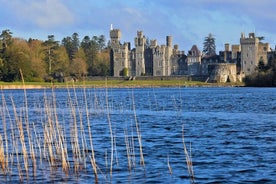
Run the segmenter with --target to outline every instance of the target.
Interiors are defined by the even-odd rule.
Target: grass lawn
[[[132,88],[139,87],[193,87],[224,86],[243,86],[243,83],[208,83],[196,81],[191,81],[179,80],[175,79],[173,80],[96,80],[92,81],[72,82],[62,83],[54,82],[56,83],[38,82],[25,82],[25,87],[28,88],[50,88],[52,87],[59,88],[74,87],[72,86],[79,87],[85,87],[106,88],[104,87],[113,88],[122,88],[127,87],[125,88],[134,87]],[[9,82],[11,83],[4,82],[0,82],[0,88],[5,89],[17,89],[22,88],[24,87],[22,82]]]

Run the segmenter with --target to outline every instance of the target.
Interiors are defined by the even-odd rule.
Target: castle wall
[[[166,53],[165,47],[163,44],[161,47],[157,46],[157,47],[153,49],[153,76],[165,76],[165,51]]]
[[[242,33],[242,35],[240,39],[241,47],[241,72],[245,74],[246,75],[252,74],[255,70],[258,64],[258,51],[259,39],[255,37],[255,34],[250,32],[249,37],[246,38]]]
[[[222,83],[229,82],[235,82],[237,81],[237,77],[236,64],[224,63],[215,63],[213,64],[209,64],[208,66],[208,70],[210,78],[209,80],[213,82],[218,82]]]
[[[173,53],[172,42],[172,36],[167,36],[166,38],[167,42],[166,44],[165,59],[165,71],[164,76],[170,76],[171,74],[171,57]]]
[[[232,60],[237,60],[238,56],[238,53],[241,52],[241,46],[239,45],[232,45]]]
[[[134,75],[135,76],[140,76],[144,74],[145,74],[145,60],[144,56],[145,48],[146,39],[143,35],[143,33],[142,31],[138,31],[137,33],[137,37],[135,39],[136,54],[135,63],[136,67],[136,71]]]
[[[265,64],[269,63],[268,62],[268,54],[267,54],[270,50],[270,44],[268,43],[259,43],[258,48],[258,62],[262,60],[264,63]]]
[[[131,70],[132,66],[130,62],[130,43],[126,43],[122,44],[120,42],[121,35],[121,31],[118,29],[112,29],[111,31],[110,29],[111,47],[112,50],[111,55],[112,62],[111,60],[111,70],[113,74],[113,76],[117,77],[125,75],[128,76],[131,74]]]

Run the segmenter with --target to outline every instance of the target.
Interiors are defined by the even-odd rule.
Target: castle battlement
[[[118,29],[113,29],[111,30],[110,31],[110,38],[113,39],[119,39],[120,41],[121,35],[121,31]]]

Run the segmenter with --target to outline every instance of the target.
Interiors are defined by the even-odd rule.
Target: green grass
[[[37,88],[41,87],[42,88],[49,88],[53,86],[62,88],[65,87],[70,87],[74,85],[76,86],[74,87],[86,87],[104,88],[106,87],[111,88],[138,87],[202,87],[223,86],[243,86],[243,83],[208,83],[196,81],[191,81],[179,80],[175,79],[173,80],[98,80],[90,81],[72,82],[62,83],[56,82],[52,84],[47,82],[25,82],[25,86],[27,87],[31,87],[32,86]],[[18,88],[23,87],[21,82],[0,82],[0,86],[5,87],[3,88],[16,87]]]

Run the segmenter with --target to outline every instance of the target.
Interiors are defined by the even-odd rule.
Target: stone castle
[[[247,38],[242,32],[239,45],[232,45],[230,50],[230,44],[225,44],[225,50],[219,52],[219,55],[208,56],[204,56],[197,46],[193,45],[186,55],[184,51],[178,51],[178,45],[172,45],[172,36],[166,36],[166,45],[158,45],[156,40],[147,40],[142,31],[138,31],[135,40],[135,48],[131,49],[130,43],[126,42],[122,44],[120,41],[121,37],[121,31],[118,29],[110,29],[110,41],[111,51],[110,55],[111,71],[112,76],[116,77],[125,76],[177,76],[181,75],[200,76],[206,76],[207,81],[223,82],[230,81],[232,82],[241,81],[244,76],[253,73],[261,60],[266,64],[271,57],[275,57],[275,54],[270,47],[269,43],[263,43],[251,32]]]

